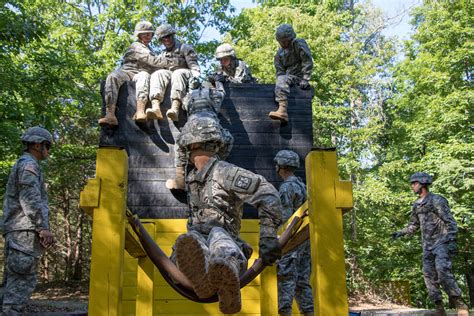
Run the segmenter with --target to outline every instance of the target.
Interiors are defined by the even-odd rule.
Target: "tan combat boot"
[[[156,99],[151,100],[152,108],[146,110],[146,118],[149,120],[162,120],[163,118],[163,116],[160,107],[160,101]]]
[[[100,126],[108,126],[106,125],[112,126],[116,126],[118,125],[118,121],[115,115],[115,111],[116,107],[115,105],[107,105],[106,108],[106,113],[104,117],[99,119],[98,122]]]
[[[209,254],[209,250],[205,244],[194,235],[191,233],[186,233],[179,236],[176,241],[175,245],[176,259],[178,268],[189,280],[192,283],[194,291],[199,298],[208,298],[215,294],[216,289],[209,285],[207,275]]]
[[[184,180],[185,168],[180,166],[179,166],[177,167],[176,168],[176,174],[174,179],[168,179],[166,182],[166,187],[169,189],[173,189],[184,190],[185,188],[185,178]]]
[[[175,121],[175,122],[179,120],[179,109],[181,105],[181,101],[176,99],[172,101],[172,103],[171,108],[166,112],[166,116],[173,121]]]
[[[272,111],[269,113],[269,117],[274,120],[279,120],[284,123],[287,123],[288,121],[288,112],[287,114],[288,101],[286,100],[284,101],[279,101],[279,106],[277,110],[278,111]]]
[[[137,100],[136,105],[136,112],[133,118],[136,122],[145,122],[147,117],[145,113],[146,103],[146,101],[141,100]]]
[[[209,263],[208,272],[208,280],[209,286],[216,288],[219,300],[219,307],[221,312],[225,314],[231,314],[238,313],[241,309],[242,304],[241,299],[240,287],[239,270],[237,259],[233,257],[227,258],[226,259],[217,257],[218,258],[211,258]]]
[[[456,307],[457,313],[458,316],[469,316],[468,306],[465,304],[461,297],[451,297],[451,298],[454,303]]]

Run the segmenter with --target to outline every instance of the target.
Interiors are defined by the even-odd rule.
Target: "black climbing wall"
[[[304,158],[312,147],[312,126],[311,103],[312,91],[292,88],[289,103],[289,123],[284,125],[270,119],[267,113],[277,108],[274,98],[274,85],[251,84],[233,85],[226,85],[226,95],[219,116],[223,127],[228,129],[234,137],[234,146],[227,161],[262,175],[278,188],[280,181],[277,177],[273,160],[276,153],[282,149],[290,149],[296,151],[302,159],[297,175],[304,177]],[[129,156],[129,174],[128,207],[142,218],[186,218],[186,195],[180,191],[172,192],[165,187],[166,179],[174,176],[174,143],[179,130],[185,124],[185,112],[180,112],[180,121],[175,123],[166,119],[137,124],[131,119],[136,109],[134,82],[129,82],[120,89],[117,114],[120,126],[115,129],[105,128],[101,129],[100,146],[118,146],[125,147]],[[244,217],[256,217],[256,211],[247,205],[244,212]],[[163,116],[171,105],[167,96],[162,107]]]

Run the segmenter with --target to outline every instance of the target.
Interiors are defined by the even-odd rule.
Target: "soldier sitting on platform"
[[[277,229],[281,221],[281,203],[276,189],[263,177],[229,163],[219,160],[216,155],[224,142],[221,129],[214,119],[207,117],[201,117],[186,124],[182,131],[180,143],[189,153],[189,161],[194,167],[187,179],[189,208],[188,232],[179,236],[173,248],[172,260],[176,261],[178,267],[191,282],[196,293],[201,298],[209,297],[217,293],[221,312],[227,314],[238,313],[241,309],[240,281],[239,275],[247,269],[247,262],[252,250],[239,236],[243,211],[243,202],[258,207],[258,215],[260,219],[260,239],[259,243],[260,255],[265,265],[269,265],[279,258],[281,253],[277,237]]]
[[[171,25],[166,24],[159,26],[156,31],[156,35],[165,47],[165,50],[159,55],[163,58],[179,61],[166,69],[161,69],[152,74],[150,84],[150,96],[152,104],[152,109],[147,110],[147,117],[150,119],[162,119],[160,105],[163,100],[168,84],[171,84],[171,93],[170,97],[172,102],[171,107],[167,112],[166,116],[173,121],[178,121],[179,117],[179,109],[188,90],[197,88],[199,82],[200,70],[198,63],[198,57],[192,46],[187,44],[182,43],[175,38],[176,31]]]
[[[136,23],[134,35],[138,39],[128,49],[123,56],[121,66],[108,75],[105,85],[105,95],[106,115],[98,121],[99,125],[104,126],[117,126],[118,122],[115,113],[119,90],[123,83],[134,80],[136,84],[136,112],[133,119],[139,122],[146,120],[145,108],[148,101],[150,78],[150,74],[160,68],[165,67],[169,61],[161,57],[156,56],[149,46],[153,36],[154,30],[153,26],[150,22],[144,21]]]
[[[220,147],[217,155],[221,160],[225,160],[230,153],[233,145],[233,137],[227,129],[222,128],[219,122],[218,115],[225,93],[222,82],[216,81],[214,83],[215,87],[201,87],[198,89],[192,90],[186,97],[184,102],[188,115],[188,121],[183,129],[186,129],[186,125],[193,124],[192,121],[203,117],[207,117],[214,120],[221,130],[223,137],[223,146]],[[188,158],[186,155],[186,148],[180,144],[180,138],[182,134],[180,134],[175,145],[175,160],[176,174],[174,179],[168,179],[165,186],[169,189],[174,189],[185,190],[185,168],[187,164]]]
[[[217,47],[215,54],[215,58],[220,62],[220,66],[218,70],[214,75],[217,79],[220,75],[224,77],[224,82],[237,83],[255,83],[255,79],[251,76],[250,70],[246,63],[241,60],[237,59],[236,54],[233,48],[230,44],[225,43]]]
[[[288,97],[290,93],[290,87],[296,84],[302,89],[309,89],[309,82],[313,68],[313,61],[309,47],[304,39],[296,38],[296,34],[290,24],[281,24],[276,31],[276,38],[280,46],[274,58],[274,62],[276,73],[275,99],[279,106],[277,111],[273,111],[268,114],[270,118],[284,122],[288,122],[287,106],[288,108]]]

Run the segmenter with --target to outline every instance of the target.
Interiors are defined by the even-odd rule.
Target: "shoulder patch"
[[[30,163],[29,163],[25,165],[24,170],[25,171],[27,171],[34,174],[34,175],[39,176],[39,173],[35,165],[34,165]]]
[[[238,188],[245,189],[243,190],[248,190],[252,183],[252,179],[249,177],[244,176],[246,175],[238,175],[234,182],[234,185]]]

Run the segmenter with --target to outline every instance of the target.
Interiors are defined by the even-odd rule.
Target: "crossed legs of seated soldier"
[[[131,80],[135,82],[136,90],[136,112],[134,116],[134,120],[139,121],[144,121],[146,118],[145,110],[148,99],[150,84],[150,74],[144,71],[134,74],[130,72],[117,69],[108,75],[104,89],[104,95],[106,107],[106,113],[104,117],[99,120],[99,125],[104,126],[108,125],[111,126],[115,126],[119,124],[115,114],[120,87],[127,81]]]
[[[229,314],[239,312],[241,308],[240,283],[239,276],[247,267],[247,259],[238,245],[228,232],[222,228],[216,226],[211,229],[208,235],[192,230],[179,236],[173,248],[172,260],[175,260],[178,267],[186,276],[191,282],[197,295],[201,298],[207,298],[217,293],[219,300],[219,307],[222,313]]]

